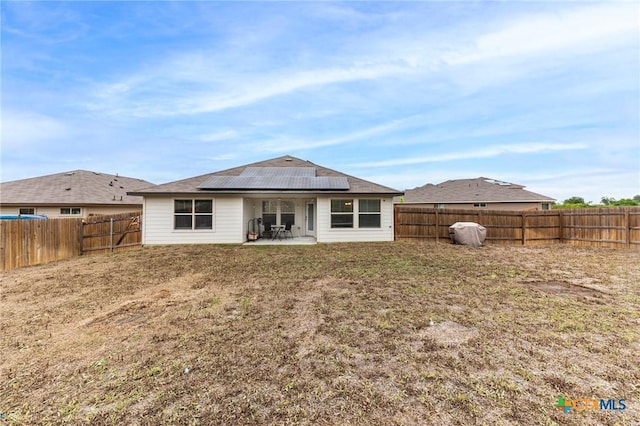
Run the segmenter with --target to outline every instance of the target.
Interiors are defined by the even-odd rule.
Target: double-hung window
[[[353,228],[354,226],[353,199],[335,199],[331,201],[331,228]]]
[[[277,205],[277,201],[273,200],[263,200],[262,203],[262,221],[265,226],[270,225],[277,225],[277,211],[278,207]]]
[[[359,210],[359,228],[381,228],[381,203],[380,199],[360,199],[358,204]]]
[[[174,229],[179,230],[209,230],[213,229],[213,200],[183,199],[176,199],[174,202]]]
[[[280,213],[281,225],[285,225],[289,222],[291,225],[295,224],[295,201],[291,200],[282,200],[280,203]]]
[[[60,214],[63,215],[80,215],[81,213],[81,208],[77,207],[70,207],[72,208],[67,207],[65,208],[60,208]]]

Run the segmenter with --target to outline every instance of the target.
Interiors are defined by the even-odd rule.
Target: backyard
[[[640,423],[640,252],[635,250],[549,246],[489,246],[476,249],[442,243],[393,242],[287,246],[205,245],[148,247],[134,251],[84,257],[0,273],[0,419],[9,424],[336,424],[632,425]],[[555,406],[559,399],[613,399],[620,410],[562,410]]]

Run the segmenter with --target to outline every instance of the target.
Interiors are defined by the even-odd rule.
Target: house
[[[126,191],[131,191],[154,185],[146,180],[83,170],[77,170],[61,173],[0,183],[0,214],[36,214],[45,215],[50,218],[67,218],[71,217],[86,218],[92,215],[114,214],[142,210],[142,197],[128,195]]]
[[[429,184],[405,191],[405,196],[397,197],[394,202],[409,205],[418,205],[426,207],[436,208],[473,209],[481,208],[499,210],[547,210],[556,199],[525,190],[525,186],[483,177],[473,179],[449,180],[436,185]]]
[[[260,221],[259,230],[263,232],[266,225],[291,225],[292,237],[313,237],[317,242],[390,241],[394,239],[393,218],[393,198],[402,192],[289,156],[276,158],[130,192],[128,194],[144,197],[143,220],[143,244],[236,243],[248,241],[248,234]]]

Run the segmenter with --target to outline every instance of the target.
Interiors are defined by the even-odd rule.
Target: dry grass
[[[638,251],[565,247],[489,247],[477,249],[441,244],[399,242],[391,243],[272,247],[230,246],[149,247],[138,251],[81,258],[0,274],[0,413],[9,424],[436,424],[628,425],[640,423],[640,272]],[[569,398],[625,398],[628,407],[624,412],[562,413],[552,407],[559,395]]]

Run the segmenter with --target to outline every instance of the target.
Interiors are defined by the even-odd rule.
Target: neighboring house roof
[[[6,205],[10,204],[23,206],[50,205],[141,205],[143,201],[142,197],[127,195],[128,191],[137,190],[154,185],[146,180],[82,170],[76,170],[56,174],[0,183],[0,204]]]
[[[552,202],[556,199],[525,190],[525,186],[483,177],[472,179],[449,180],[436,185],[429,184],[409,190],[405,190],[404,203],[450,203],[507,202]]]
[[[245,165],[217,172],[168,183],[136,191],[130,191],[129,194],[140,195],[153,195],[219,193],[271,193],[275,192],[300,193],[345,193],[402,195],[400,191],[317,165],[308,161],[289,156],[283,156],[272,159]]]

